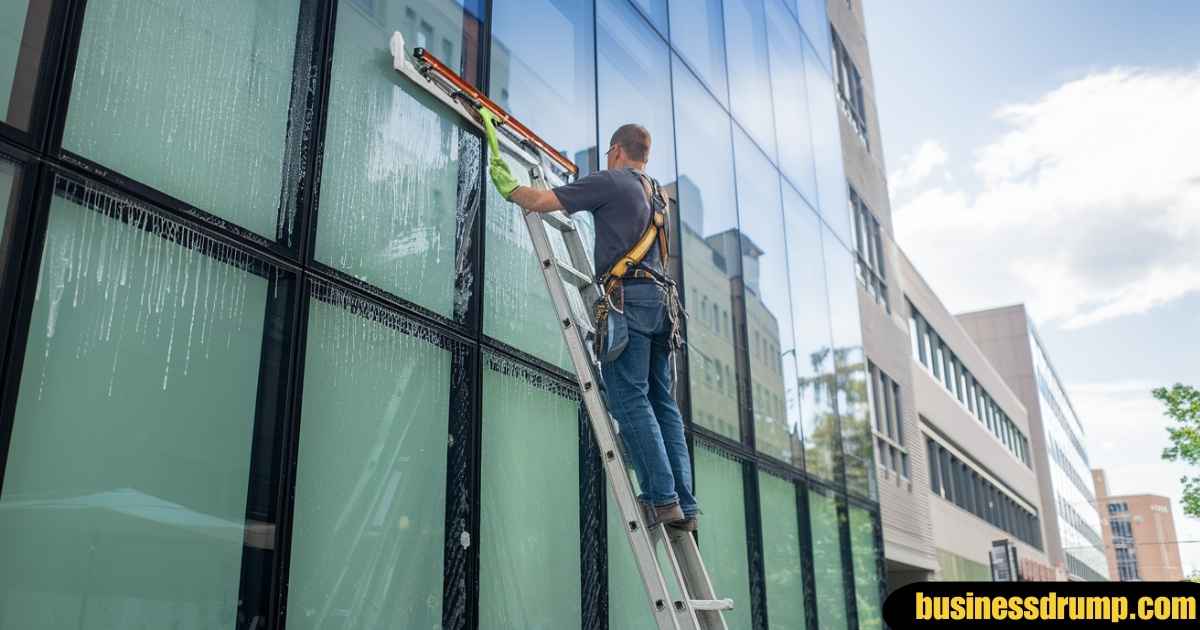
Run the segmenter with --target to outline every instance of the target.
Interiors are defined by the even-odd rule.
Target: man
[[[691,469],[681,414],[672,395],[671,357],[676,320],[673,287],[667,280],[659,242],[652,245],[635,272],[615,280],[623,297],[623,310],[628,326],[628,342],[618,356],[601,364],[610,408],[620,425],[620,433],[642,489],[641,501],[653,506],[652,519],[690,532],[697,529],[699,508],[692,491]],[[530,212],[593,212],[595,227],[595,268],[601,273],[612,268],[648,231],[652,217],[652,189],[658,189],[643,173],[648,161],[651,143],[650,133],[641,125],[625,124],[613,133],[606,156],[607,169],[549,191],[518,185],[498,151],[492,117],[488,110],[480,109],[491,148],[490,176],[501,196]]]

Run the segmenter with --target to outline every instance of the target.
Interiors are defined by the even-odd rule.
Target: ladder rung
[[[733,599],[715,599],[713,600],[689,600],[690,605],[693,610],[702,611],[724,611],[733,610],[734,604]]]
[[[576,229],[573,221],[564,213],[559,210],[554,212],[544,213],[541,215],[545,223],[551,227],[561,232],[568,232]]]
[[[581,289],[593,283],[590,276],[579,271],[560,260],[555,259],[555,263],[566,282]]]

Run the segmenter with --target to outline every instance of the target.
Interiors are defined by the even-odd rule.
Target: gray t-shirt
[[[596,234],[595,239],[594,262],[597,275],[607,272],[620,257],[633,247],[649,225],[651,210],[644,188],[638,175],[629,169],[599,171],[566,185],[552,189],[568,214],[587,210],[593,214]],[[660,271],[658,246],[656,241],[642,263]]]

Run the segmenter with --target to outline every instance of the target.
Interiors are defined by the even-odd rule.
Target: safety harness
[[[623,289],[625,280],[629,278],[651,280],[664,290],[667,296],[668,317],[671,323],[670,348],[675,350],[684,346],[680,321],[684,313],[679,300],[676,284],[668,275],[666,266],[669,255],[668,213],[669,209],[665,196],[656,180],[635,169],[627,169],[639,178],[650,206],[651,215],[647,225],[641,236],[630,249],[596,280],[601,289],[602,297],[594,306],[597,335],[594,341],[597,354],[601,355],[605,342],[604,333],[609,313],[624,314]],[[660,269],[656,269],[645,263],[645,258],[657,243]]]

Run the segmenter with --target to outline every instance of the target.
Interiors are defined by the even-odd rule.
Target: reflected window
[[[866,119],[866,105],[863,93],[862,78],[857,68],[837,34],[832,34],[835,79],[840,103],[845,114],[864,145],[869,146],[869,134]]]
[[[46,0],[7,0],[0,3],[0,121],[24,131],[29,131],[34,103],[35,90],[41,61],[52,3]]]
[[[780,168],[791,182],[813,206],[817,203],[815,169],[804,65],[804,45],[799,25],[783,6],[784,0],[765,0],[770,73]]]
[[[833,400],[835,381],[827,282],[819,218],[794,188],[786,184],[783,189],[786,240],[788,252],[788,275],[793,314],[793,324],[795,347],[794,362],[784,361],[785,373],[790,364],[795,374],[784,378],[791,390],[794,382],[794,403],[789,399],[789,420],[797,417],[802,429],[804,459],[803,464],[809,474],[830,481],[835,480],[835,464],[840,443]],[[798,449],[794,449],[793,464],[800,465]]]
[[[774,119],[768,56],[766,16],[762,0],[724,0],[724,10],[727,56],[729,64],[735,71],[729,73],[730,104],[733,115],[770,157],[772,161],[776,160]]]
[[[817,611],[819,627],[823,630],[846,630],[848,626],[846,606],[841,603],[845,601],[846,576],[843,567],[840,531],[843,524],[837,508],[837,500],[822,489],[810,488],[808,496],[816,597],[818,602],[830,602],[818,607]]]
[[[678,51],[703,82],[722,104],[727,102],[726,58],[724,24],[721,0],[693,0],[689,2],[674,1],[669,4],[673,47]],[[692,129],[680,125],[680,129]],[[675,102],[679,103],[678,93]]]
[[[671,100],[670,67],[671,57],[667,44],[626,0],[597,0],[597,42],[600,151],[607,151],[607,140],[620,125],[628,123],[642,124],[651,133],[652,147],[647,173],[665,185],[675,179],[675,147]]]
[[[492,8],[489,96],[579,166],[584,173],[591,169],[588,153],[597,147],[595,123],[596,118],[594,9],[592,0],[494,0]]]
[[[484,629],[534,628],[577,629],[581,624],[580,505],[579,465],[580,411],[575,390],[510,360],[494,355],[484,354],[482,451],[481,476],[479,622]],[[539,457],[530,457],[530,444],[538,445]]]
[[[391,0],[369,11],[357,3],[339,3],[314,253],[315,259],[357,280],[410,301],[446,318],[462,318],[473,289],[466,250],[479,203],[480,139],[463,129],[457,115],[391,67],[388,40],[398,28],[414,46],[424,39],[452,41],[451,65],[467,54],[460,51],[464,30],[475,18],[453,1],[413,3]],[[421,25],[429,26],[429,32],[422,36]]]
[[[18,392],[0,509],[0,599],[5,602],[3,627],[169,628],[182,627],[233,629],[250,623],[264,624],[268,594],[254,576],[270,574],[275,540],[273,477],[274,437],[281,430],[271,410],[280,393],[260,367],[279,363],[289,352],[275,336],[263,332],[290,326],[281,312],[290,302],[289,277],[234,249],[110,193],[60,177],[50,206],[40,273]]]
[[[789,418],[780,413],[773,401],[784,398],[787,390],[780,364],[784,361],[794,361],[794,349],[786,238],[784,227],[779,174],[767,158],[741,130],[735,131],[735,162],[738,176],[739,238],[740,259],[734,272],[734,280],[742,285],[744,296],[746,326],[754,343],[749,353],[756,445],[758,450],[785,461],[792,461],[792,444],[799,431],[799,417]]]
[[[347,618],[364,627],[399,626],[429,628],[441,626],[447,447],[452,355],[445,341],[432,332],[378,306],[331,287],[317,284],[310,297],[289,580],[289,628],[315,630],[346,623]]]
[[[851,246],[853,242],[846,183],[842,159],[838,108],[833,84],[829,74],[818,66],[813,49],[806,45],[804,58],[805,78],[807,89],[818,196],[818,209],[844,245]]]
[[[739,417],[736,396],[726,396],[704,378],[699,367],[710,364],[735,365],[735,353],[727,314],[732,308],[732,279],[740,262],[737,228],[737,213],[729,117],[684,66],[676,61],[674,76],[676,115],[679,128],[689,130],[678,138],[678,177],[671,195],[679,201],[683,268],[687,286],[701,295],[700,306],[712,305],[712,327],[692,324],[688,329],[688,363],[690,367],[691,408],[712,414],[716,421],[707,427],[735,440],[740,439]]]
[[[806,626],[804,584],[805,578],[801,561],[801,549],[796,489],[792,482],[762,471],[758,473],[762,536],[763,558],[769,621],[772,628],[803,630]]]
[[[266,238],[276,238],[281,196],[285,134],[288,125],[299,2],[285,0],[197,2],[174,0],[148,3],[135,0],[94,0],[87,3],[62,147]]]
[[[858,622],[859,630],[880,630],[883,626],[881,603],[881,584],[885,581],[879,569],[880,563],[879,537],[877,531],[875,518],[869,511],[852,505],[849,509],[849,522],[853,563]]]
[[[709,572],[715,592],[734,600],[735,610],[723,614],[730,629],[749,630],[752,626],[751,618],[749,562],[746,542],[747,528],[742,463],[719,451],[697,442],[694,448],[696,490],[702,501],[704,523],[700,530],[698,543],[703,551],[705,565],[719,567],[719,571]]]

